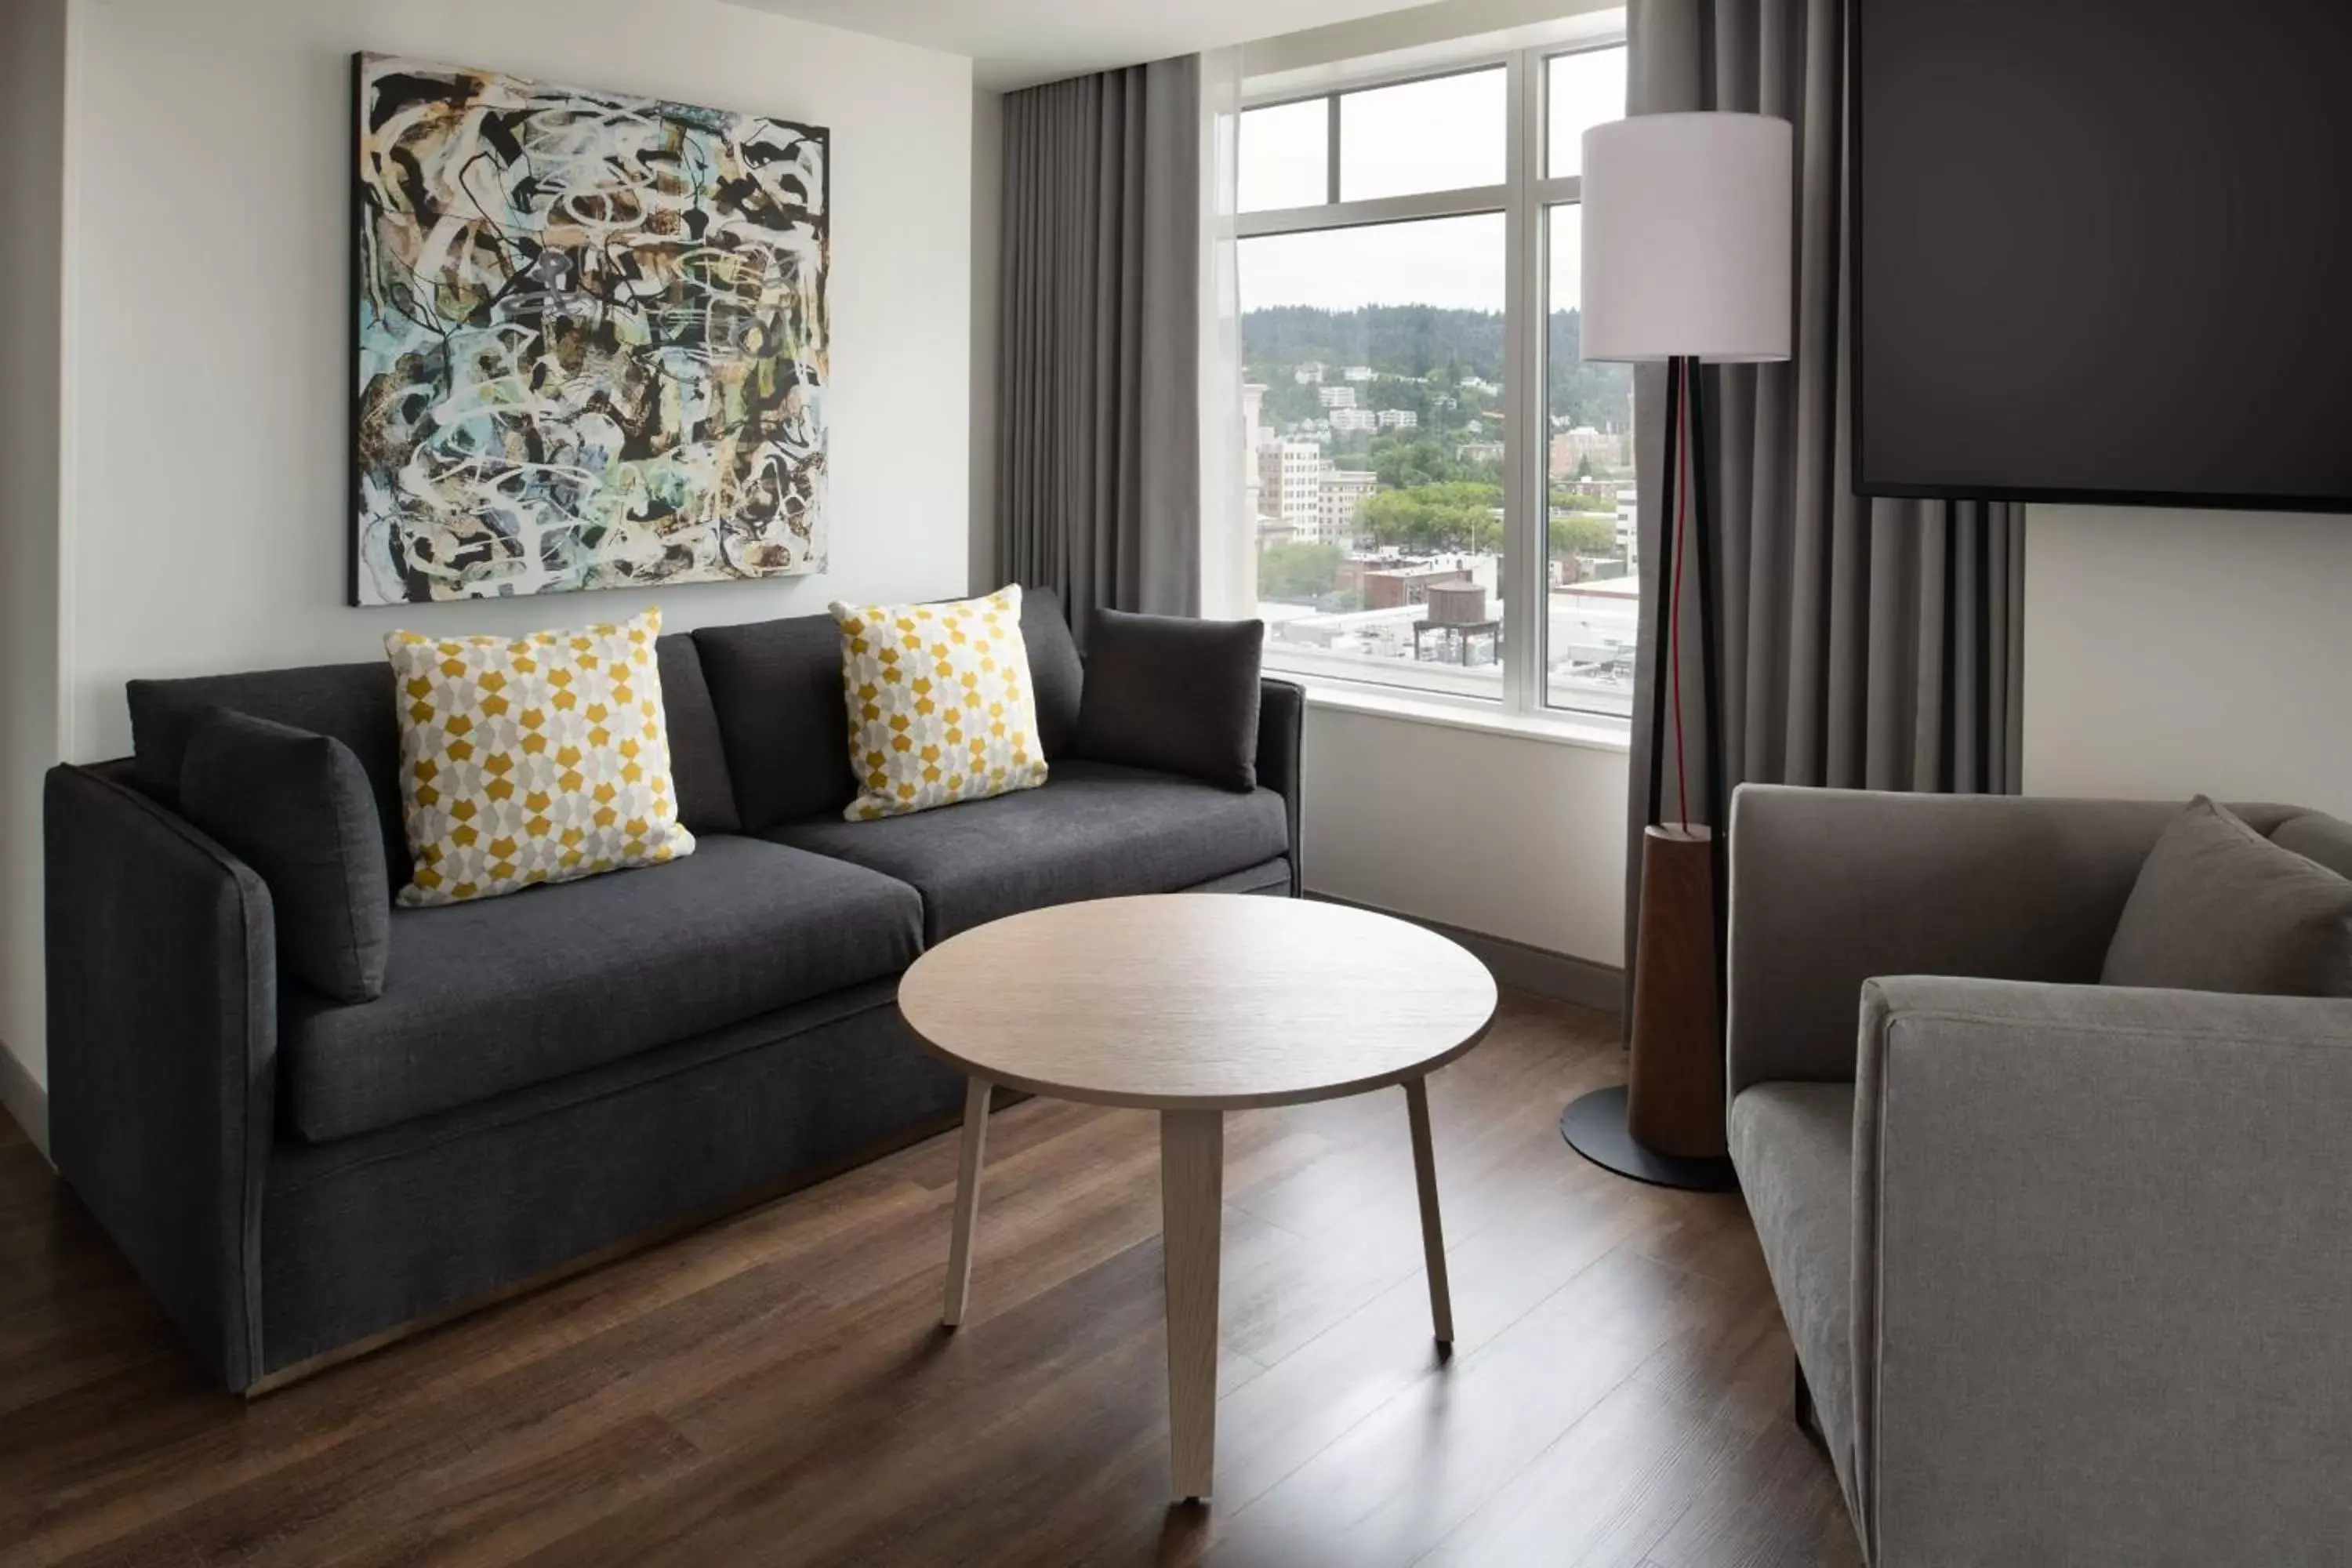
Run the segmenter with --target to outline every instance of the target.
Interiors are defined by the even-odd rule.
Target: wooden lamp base
[[[1717,1020],[1711,830],[1704,825],[1654,825],[1645,830],[1628,1084],[1581,1098],[1569,1107],[1561,1124],[1563,1136],[1579,1152],[1614,1172],[1655,1184],[1698,1190],[1729,1190],[1736,1185],[1726,1142],[1723,1058]]]

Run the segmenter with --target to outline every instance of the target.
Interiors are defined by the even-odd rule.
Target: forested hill
[[[1441,384],[1473,377],[1497,384],[1503,377],[1505,323],[1500,313],[1402,304],[1336,310],[1303,306],[1283,306],[1247,311],[1240,319],[1243,358],[1251,378],[1269,384],[1268,418],[1278,422],[1315,414],[1312,390],[1293,387],[1289,372],[1299,364],[1319,361],[1334,378],[1346,366],[1367,365],[1384,376],[1419,382],[1439,372]],[[1573,423],[1619,430],[1626,426],[1631,380],[1628,366],[1580,362],[1580,313],[1553,311],[1549,323],[1549,411]],[[1423,388],[1390,383],[1361,391],[1363,406],[1417,408],[1427,429],[1433,416]]]
[[[1450,370],[1456,380],[1468,375],[1498,382],[1503,373],[1504,327],[1501,314],[1403,304],[1337,311],[1305,306],[1285,306],[1245,311],[1241,321],[1243,356],[1249,367],[1268,372],[1314,361],[1333,366],[1367,365],[1385,374],[1422,378],[1438,370]]]

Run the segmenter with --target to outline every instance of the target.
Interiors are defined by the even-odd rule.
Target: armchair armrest
[[[2285,1563],[2342,1560],[2352,1551],[2352,1003],[1903,975],[1871,983],[1864,995],[1854,1125],[1854,1350],[1857,1493],[1870,1559],[1883,1568],[1955,1563]]]
[[[45,804],[47,957],[52,1150],[58,1168],[99,1219],[209,1367],[233,1390],[249,1386],[262,1373],[258,1234],[263,1180],[273,1128],[277,1005],[272,900],[260,877],[185,821],[100,771],[65,764],[49,772]]]
[[[1876,974],[1951,973],[2069,984],[2096,981],[2106,947],[2147,852],[2179,808],[2167,803],[1914,795],[1745,784],[1735,795],[1730,839],[1728,1029],[1729,1094],[1764,1079],[1837,1081],[1854,1078],[1854,1011],[1862,982]]]
[[[1299,897],[1303,884],[1303,857],[1300,840],[1305,690],[1301,684],[1265,677],[1262,680],[1257,748],[1255,765],[1258,784],[1282,795],[1286,804],[1291,872],[1291,896]]]

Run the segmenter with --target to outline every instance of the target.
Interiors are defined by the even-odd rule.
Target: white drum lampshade
[[[1790,357],[1793,129],[1786,120],[1744,113],[1693,112],[1638,116],[1594,127],[1583,133],[1581,187],[1581,358],[1590,361],[1657,361],[1679,355],[1717,363],[1768,362]]]

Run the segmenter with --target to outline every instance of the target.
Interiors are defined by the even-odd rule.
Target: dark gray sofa
[[[1058,900],[1191,889],[1296,895],[1302,692],[1278,680],[1263,683],[1255,793],[1070,757],[1083,672],[1052,595],[1036,592],[1023,616],[1051,779],[1041,789],[872,824],[839,820],[853,792],[833,620],[814,616],[664,637],[659,659],[680,812],[698,847],[684,860],[450,908],[394,910],[386,991],[375,1002],[339,1005],[279,974],[270,892],[258,875],[174,812],[178,762],[198,717],[217,705],[337,737],[357,754],[374,788],[396,886],[405,880],[392,675],[382,662],[131,684],[134,757],[52,771],[46,797],[52,1144],[58,1166],[223,1384],[243,1391],[604,1249],[740,1205],[948,1125],[961,1105],[961,1081],[919,1049],[893,1005],[898,975],[927,946],[981,921]]]

